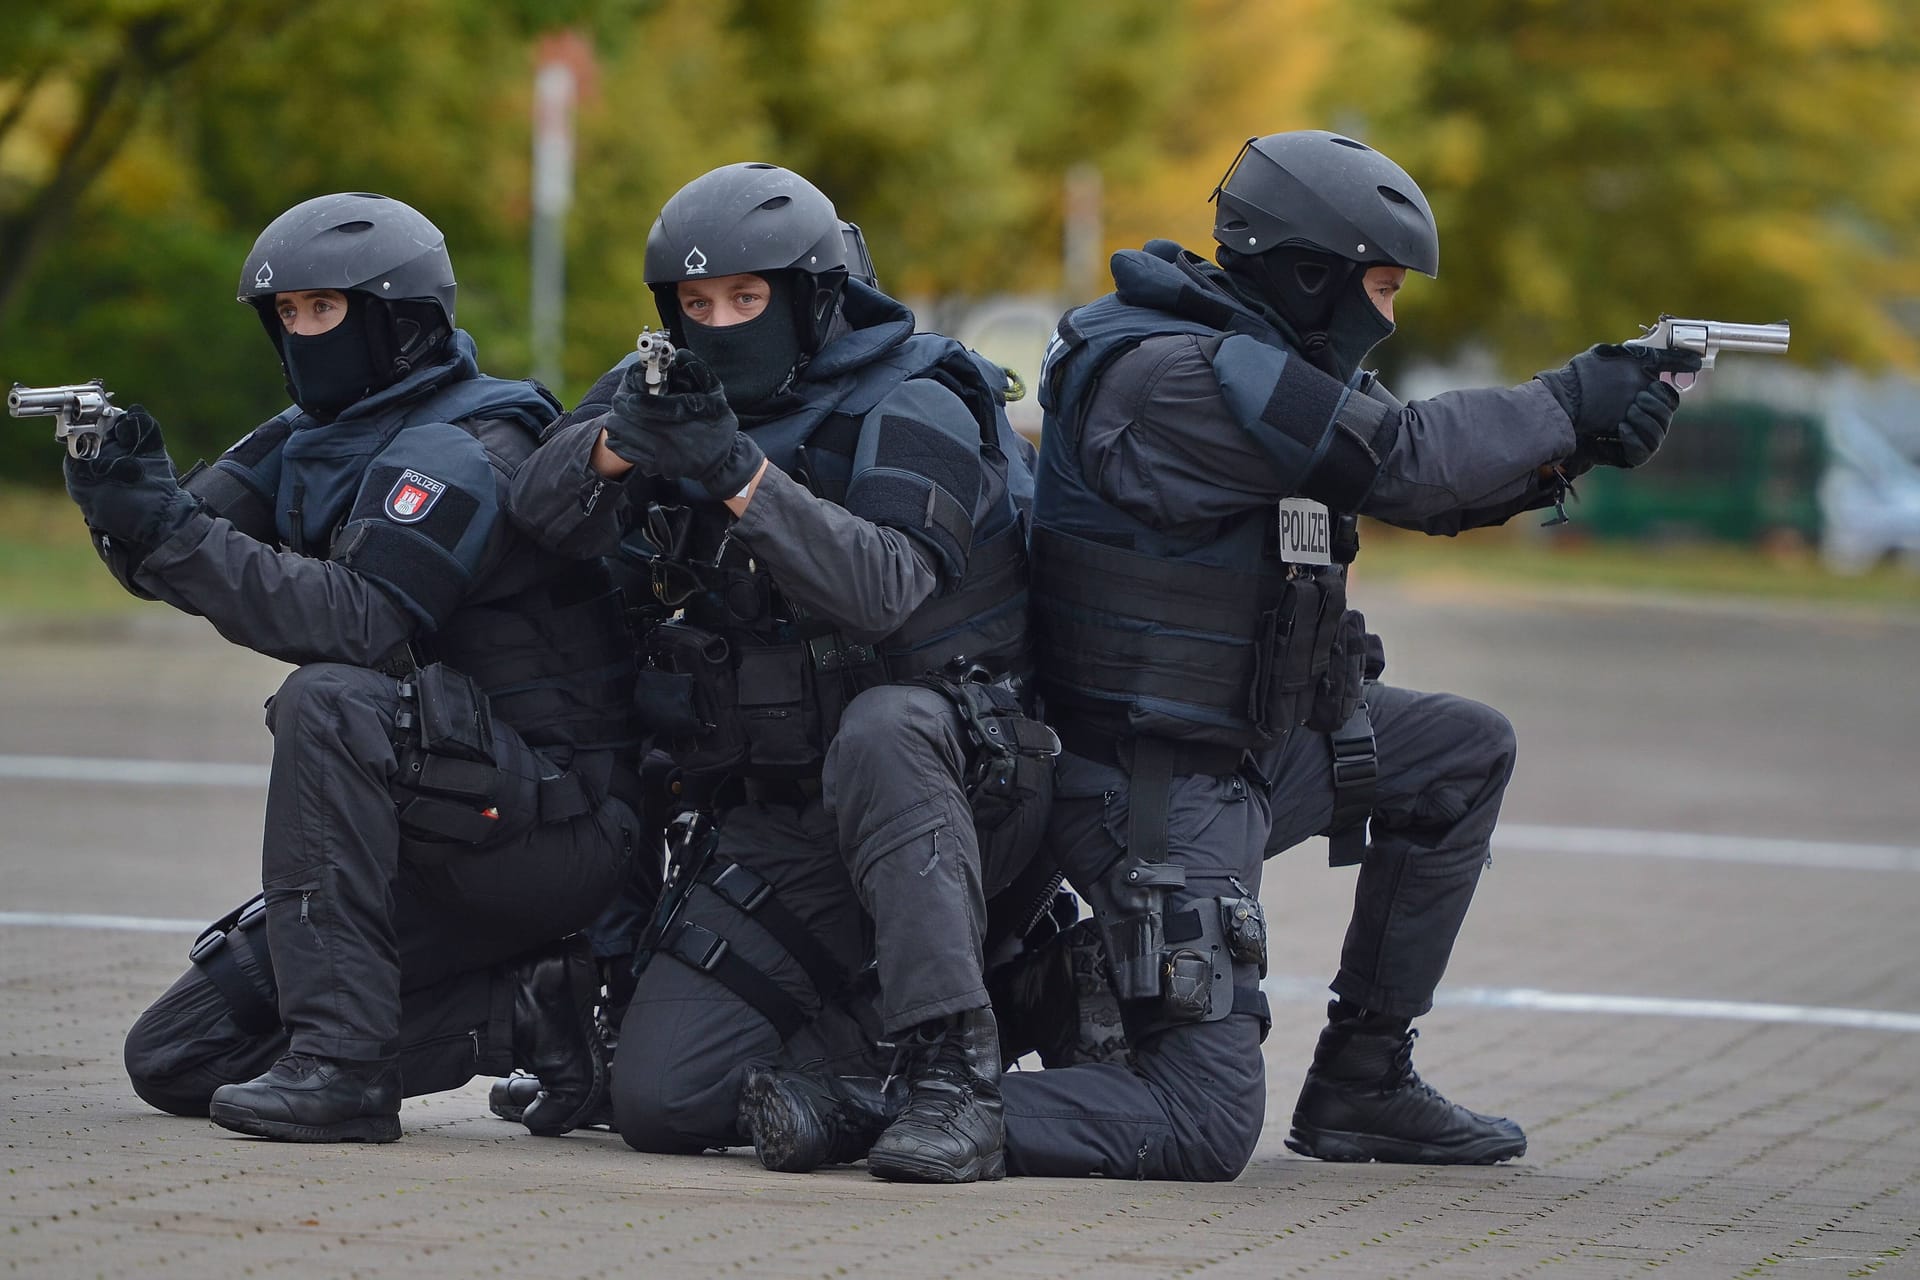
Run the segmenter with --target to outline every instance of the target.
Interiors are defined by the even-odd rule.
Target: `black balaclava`
[[[681,330],[686,346],[710,366],[722,384],[728,404],[739,414],[751,414],[766,407],[789,384],[807,353],[802,346],[796,308],[796,272],[783,270],[761,273],[769,285],[769,301],[760,316],[732,326],[707,326],[681,316]]]
[[[370,338],[370,300],[348,292],[346,314],[335,327],[318,335],[281,334],[279,343],[292,399],[306,412],[327,421],[390,380],[390,376],[376,365]]]
[[[1344,381],[1351,378],[1374,348],[1396,330],[1365,294],[1365,265],[1308,248],[1280,247],[1258,255],[1243,255],[1222,246],[1217,259],[1244,298],[1281,323],[1299,343],[1302,352],[1320,369]]]

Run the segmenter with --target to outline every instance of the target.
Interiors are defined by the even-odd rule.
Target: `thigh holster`
[[[712,978],[764,1016],[784,1042],[792,1038],[825,1004],[840,996],[849,984],[846,971],[799,917],[780,902],[771,883],[745,866],[709,860],[696,875],[690,890],[707,892],[753,920],[806,974],[816,999],[810,1011],[767,973],[736,954],[728,938],[690,919],[669,919],[662,931],[656,953],[668,955]]]

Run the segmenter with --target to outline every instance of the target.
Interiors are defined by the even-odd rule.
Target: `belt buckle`
[[[689,921],[682,924],[678,942],[682,944],[690,944],[701,949],[698,959],[687,957],[696,969],[710,973],[722,963],[731,948],[728,940],[701,926]],[[704,935],[705,941],[695,937],[696,934]]]
[[[752,913],[772,894],[772,887],[766,879],[736,863],[728,866],[713,879],[712,886],[727,901],[743,912]]]

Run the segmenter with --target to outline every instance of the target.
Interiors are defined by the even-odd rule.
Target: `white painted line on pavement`
[[[0,911],[0,926],[80,928],[120,931],[197,934],[206,928],[207,921],[103,914]]]
[[[1862,843],[1810,841],[1691,833],[1567,827],[1513,823],[1497,826],[1493,838],[1494,847],[1538,852],[1676,858],[1711,861],[1845,869],[1920,871],[1920,848]]]
[[[91,783],[185,786],[229,786],[264,787],[269,779],[269,769],[264,765],[138,759],[19,755],[0,755],[0,778]]]
[[[1435,1005],[1706,1019],[1714,1019],[1835,1026],[1848,1028],[1920,1033],[1920,1013],[1770,1003],[1550,992],[1529,988],[1443,987],[1434,996]],[[1325,983],[1302,978],[1268,977],[1260,985],[1271,998],[1323,1002],[1330,996]]]
[[[1465,987],[1440,990],[1435,997],[1435,1005],[1790,1023],[1920,1033],[1920,1014],[1875,1010],[1748,1002],[1547,992],[1528,988]],[[0,911],[0,926],[55,927],[117,931],[198,934],[206,927],[203,922],[183,919],[77,913]],[[1261,987],[1271,998],[1293,1001],[1324,1001],[1329,995],[1324,983],[1313,979],[1275,975],[1262,980]]]
[[[1641,856],[1771,865],[1920,872],[1920,847],[1861,843],[1808,841],[1742,836],[1507,823],[1497,827],[1493,840],[1496,849],[1606,856]],[[264,787],[269,779],[268,766],[230,763],[0,754],[0,779],[34,780],[131,785]]]

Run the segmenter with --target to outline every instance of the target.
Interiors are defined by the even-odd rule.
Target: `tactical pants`
[[[190,969],[134,1024],[125,1044],[125,1063],[138,1095],[163,1111],[205,1116],[211,1093],[222,1084],[252,1079],[288,1050],[356,1062],[398,1058],[408,1096],[453,1088],[477,1074],[511,1070],[512,990],[501,963],[585,927],[615,891],[633,853],[639,824],[625,803],[614,798],[569,821],[541,823],[537,800],[539,780],[557,772],[509,727],[493,724],[500,773],[499,831],[477,846],[424,841],[402,829],[396,791],[398,682],[373,670],[336,664],[309,664],[292,672],[268,707],[275,743],[267,798],[263,864],[267,944],[278,989],[281,1028],[259,1034],[242,1029],[220,992],[198,967]]]
[[[1359,871],[1354,909],[1332,990],[1350,1002],[1409,1018],[1429,1010],[1480,874],[1515,755],[1512,728],[1498,712],[1463,698],[1370,684],[1367,695],[1380,760],[1370,850]],[[1007,1074],[1003,1082],[1010,1173],[1049,1176],[1085,1175],[1198,1181],[1229,1180],[1241,1173],[1261,1133],[1265,1096],[1259,1020],[1246,1012],[1140,1035],[1142,1010],[1126,1010],[1134,1062]],[[1326,736],[1301,730],[1230,776],[1176,776],[1170,793],[1168,859],[1186,868],[1187,888],[1172,891],[1167,911],[1180,911],[1199,899],[1257,894],[1263,859],[1326,829],[1334,809],[1331,758]],[[1103,920],[1114,911],[1103,877],[1121,858],[1127,831],[1129,778],[1113,766],[1066,754],[1058,766],[1049,848]],[[1254,965],[1234,965],[1236,986],[1257,980]]]
[[[888,685],[864,691],[849,704],[827,755],[817,794],[765,800],[792,785],[755,787],[761,797],[720,815],[717,862],[744,866],[768,882],[783,908],[800,921],[846,975],[858,975],[872,954],[877,991],[856,981],[839,992],[818,992],[801,965],[756,918],[704,884],[691,892],[678,918],[708,930],[806,1012],[809,1022],[785,1042],[767,1017],[718,978],[670,954],[656,954],[643,972],[624,1021],[611,1086],[616,1121],[628,1144],[642,1151],[681,1152],[742,1143],[734,1116],[744,1071],[755,1063],[815,1064],[838,1074],[885,1074],[892,1060],[874,1042],[930,1019],[985,1005],[983,942],[986,896],[1011,880],[1033,854],[1044,819],[1044,803],[1024,808],[980,843],[964,785],[969,749],[960,718],[947,698],[922,686]]]

